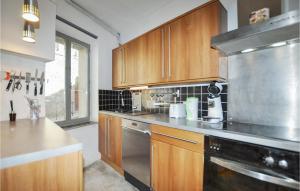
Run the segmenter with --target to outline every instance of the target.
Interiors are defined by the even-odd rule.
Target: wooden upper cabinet
[[[169,83],[192,82],[196,82],[218,80],[222,80],[226,79],[227,71],[227,67],[226,63],[220,64],[218,51],[211,48],[211,37],[226,31],[226,12],[219,1],[210,1],[204,5],[165,24],[129,42],[122,46],[124,52],[123,63],[124,66],[123,73],[120,74],[119,70],[114,68],[114,75],[123,75],[123,83],[113,82],[114,87],[163,84]],[[118,54],[114,53],[115,60],[119,60]],[[118,77],[114,77],[113,81],[118,80],[120,81]],[[113,67],[120,66],[114,62]]]
[[[113,81],[112,79],[113,85],[113,87],[119,87],[124,86],[124,53],[124,49],[123,47],[119,47],[121,48],[114,49],[112,53],[112,75]]]
[[[219,1],[215,1],[188,14],[174,21],[167,25],[169,32],[170,45],[167,47],[170,48],[169,55],[170,69],[169,67],[170,77],[169,81],[185,81],[201,79],[222,78],[219,69],[219,55],[217,51],[211,48],[211,37],[220,33],[222,4]]]
[[[145,35],[146,37],[146,60],[145,65],[146,63],[147,83],[150,84],[160,83],[167,80],[166,72],[166,69],[164,57],[165,53],[164,50],[165,50],[164,46],[165,34],[165,29],[162,27],[150,32]]]

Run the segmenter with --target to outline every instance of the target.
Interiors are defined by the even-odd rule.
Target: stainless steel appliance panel
[[[228,119],[232,118],[232,120],[245,123],[278,126],[286,127],[286,131],[292,133],[291,128],[300,128],[300,55],[300,43],[295,44],[244,54],[232,56],[228,57],[228,115]]]
[[[149,124],[123,119],[122,121],[123,135],[122,158],[122,164],[125,171],[146,185],[150,187],[150,133]]]

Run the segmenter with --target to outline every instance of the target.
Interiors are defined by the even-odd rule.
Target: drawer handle
[[[163,136],[175,139],[186,142],[194,144],[198,144],[198,142],[196,141],[186,139],[177,137],[175,136],[169,135],[162,133],[152,131],[152,133],[153,133]]]

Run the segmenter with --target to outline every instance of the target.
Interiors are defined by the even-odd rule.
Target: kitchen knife
[[[34,96],[37,96],[37,81],[38,71],[36,68],[35,72],[35,76],[34,89]]]
[[[6,88],[6,91],[9,91],[11,86],[13,82],[13,74],[12,76],[11,74],[10,79]]]
[[[29,86],[31,79],[31,73],[27,72],[25,77],[26,89],[26,94],[30,93],[29,92]]]
[[[40,95],[44,94],[43,93],[43,89],[44,79],[44,72],[42,72],[40,79]]]

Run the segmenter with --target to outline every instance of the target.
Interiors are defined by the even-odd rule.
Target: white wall
[[[91,91],[91,121],[98,121],[98,89],[112,89],[112,49],[118,46],[117,40],[114,36],[100,26],[94,22],[89,18],[72,7],[63,0],[56,1],[57,9],[57,15],[73,23],[98,36],[98,39],[96,40],[89,36],[59,21],[56,22],[56,30],[65,34],[72,37],[87,43],[91,45],[90,60],[90,75],[91,85],[90,83]]]
[[[119,31],[121,34],[121,39],[122,43],[124,43],[139,36],[140,35],[166,22],[173,19],[178,16],[182,15],[182,14],[191,10],[203,4],[208,2],[210,0],[191,0],[189,1],[173,1],[169,3],[162,7],[151,15],[145,22],[140,23],[134,27],[124,27]],[[227,11],[228,19],[228,30],[232,30],[237,28],[237,0],[220,0],[223,5]]]
[[[40,96],[41,95],[35,96],[33,94],[34,90],[32,81],[30,85],[30,90],[28,95],[26,95],[26,92],[24,80],[22,82],[23,87],[20,91],[16,89],[13,94],[12,91],[7,92],[6,89],[8,81],[4,80],[1,80],[1,98],[0,102],[1,107],[0,114],[0,121],[10,120],[9,119],[10,105],[9,101],[13,99],[14,105],[14,109],[17,115],[17,119],[29,118],[30,110],[25,97],[23,96],[28,96],[31,98],[37,98],[41,104],[41,116],[45,116],[45,100],[44,95]],[[38,78],[45,69],[45,65],[42,61],[33,60],[32,58],[26,57],[23,55],[1,51],[0,53],[1,59],[0,58],[1,71],[16,72],[17,76],[21,70],[23,77],[26,72],[30,72],[33,77],[35,73],[35,69],[38,69]],[[38,91],[40,86],[40,83],[38,83]]]
[[[75,138],[83,144],[83,149],[84,165],[85,167],[93,163],[94,162],[99,159],[98,144],[98,125],[96,124],[92,124],[94,125],[90,125],[82,127],[71,129],[66,131],[69,133]]]
[[[21,15],[22,15],[22,8],[23,0],[1,0],[1,32],[1,49],[2,49],[26,55],[30,55],[39,59],[45,60],[49,61],[54,59],[54,46],[53,42],[55,38],[55,5],[51,1],[47,0],[39,1],[40,17],[40,25],[38,29],[35,29],[36,37],[36,43],[29,43],[22,40],[22,33],[24,25],[24,20]]]

